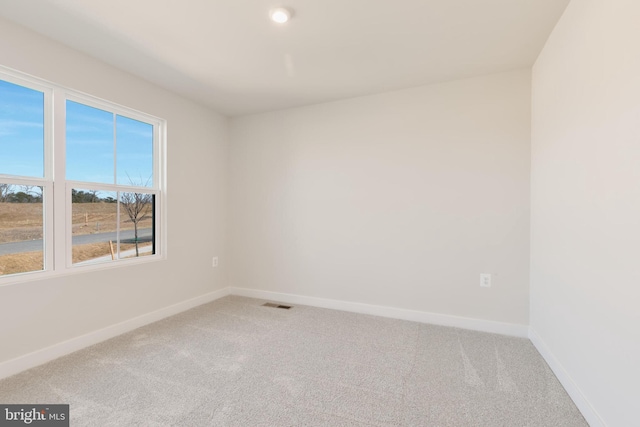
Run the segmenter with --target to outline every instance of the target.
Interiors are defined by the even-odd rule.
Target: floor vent
[[[279,304],[271,303],[266,303],[262,305],[264,306],[274,308],[287,309],[287,310],[292,308],[292,306],[283,305]]]

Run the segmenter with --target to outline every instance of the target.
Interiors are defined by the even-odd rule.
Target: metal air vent
[[[287,309],[287,310],[292,308],[292,306],[285,305],[273,303],[266,303],[262,305],[266,307],[267,307],[283,309]]]

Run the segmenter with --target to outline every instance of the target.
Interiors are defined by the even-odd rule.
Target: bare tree
[[[134,237],[135,241],[136,257],[139,257],[138,236],[138,224],[142,221],[151,217],[152,211],[153,194],[139,193],[122,193],[120,199],[120,204],[124,209],[132,223],[134,224]]]
[[[42,187],[31,185],[20,185],[21,190],[24,194],[28,195],[28,199],[35,202],[42,202],[43,197],[43,191]]]
[[[0,183],[0,202],[7,202],[9,197],[9,195],[13,193],[12,185],[10,184],[6,184]]]
[[[97,195],[98,191],[96,190],[87,190],[87,192],[90,196],[91,203],[98,203],[100,199]]]

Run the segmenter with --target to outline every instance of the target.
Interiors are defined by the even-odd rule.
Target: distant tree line
[[[42,193],[35,191],[33,186],[19,186],[8,184],[0,184],[0,203],[42,203]]]
[[[3,202],[10,203],[42,203],[42,195],[35,195],[23,192],[22,190],[18,192],[9,194]]]
[[[98,203],[102,202],[107,203],[116,203],[117,201],[116,199],[110,196],[101,198],[102,197],[97,196],[97,191],[88,191],[78,190],[72,189],[72,203]]]
[[[43,199],[41,189],[37,189],[41,191],[34,191],[34,186],[29,186],[5,184],[0,184],[0,203],[42,203]],[[100,197],[97,195],[97,191],[85,191],[72,189],[72,203],[117,203],[116,199],[110,196],[106,197]]]

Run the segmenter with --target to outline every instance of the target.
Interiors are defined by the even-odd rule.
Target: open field
[[[42,203],[0,203],[0,244],[38,240],[43,239],[43,218]],[[96,234],[116,231],[118,225],[117,210],[117,203],[73,203],[72,208],[72,230],[73,236]],[[4,275],[30,271],[43,270],[43,255],[40,251],[0,255],[0,275]],[[72,249],[72,258],[74,263],[90,260],[111,255],[109,241],[95,243],[74,245]],[[120,230],[133,230],[134,225],[126,214],[122,211],[119,223]],[[139,229],[151,228],[153,219],[149,218],[139,222]],[[136,244],[127,242],[119,244],[121,252],[134,249]],[[151,245],[148,240],[138,244],[140,249]],[[116,241],[112,243],[116,251]],[[141,253],[141,257],[150,253]]]
[[[29,252],[14,254],[0,256],[0,275],[4,275],[43,270],[43,253],[39,252]],[[110,251],[109,242],[98,243],[83,245],[77,245],[72,248],[73,262],[76,263],[91,260],[105,256],[110,256]],[[121,244],[120,249],[121,253],[126,251],[135,250],[135,244]],[[151,246],[148,242],[139,245],[140,252],[145,248]],[[141,252],[139,256],[147,256],[151,254],[150,252],[143,253]],[[135,254],[131,255],[125,256],[123,258],[135,257]]]
[[[38,239],[42,239],[43,225],[43,218],[42,203],[0,203],[0,244],[5,243]],[[73,203],[72,208],[72,235],[81,235],[115,231],[117,223],[117,203]],[[120,220],[120,230],[134,229],[133,223],[125,213],[121,213]],[[149,218],[139,222],[139,228],[148,228],[152,226],[152,220]]]
[[[43,252],[28,252],[24,253],[0,256],[0,275],[5,275],[25,272],[43,270]]]
[[[42,203],[0,203],[0,243],[4,243],[27,240],[42,239],[43,225],[43,216]]]
[[[117,205],[114,203],[74,203],[72,206],[72,225],[73,235],[77,235],[99,233],[116,230],[117,223]],[[127,215],[123,210],[120,214],[120,230],[128,230],[134,228],[133,224]],[[151,217],[139,222],[139,228],[150,228],[152,225]]]

